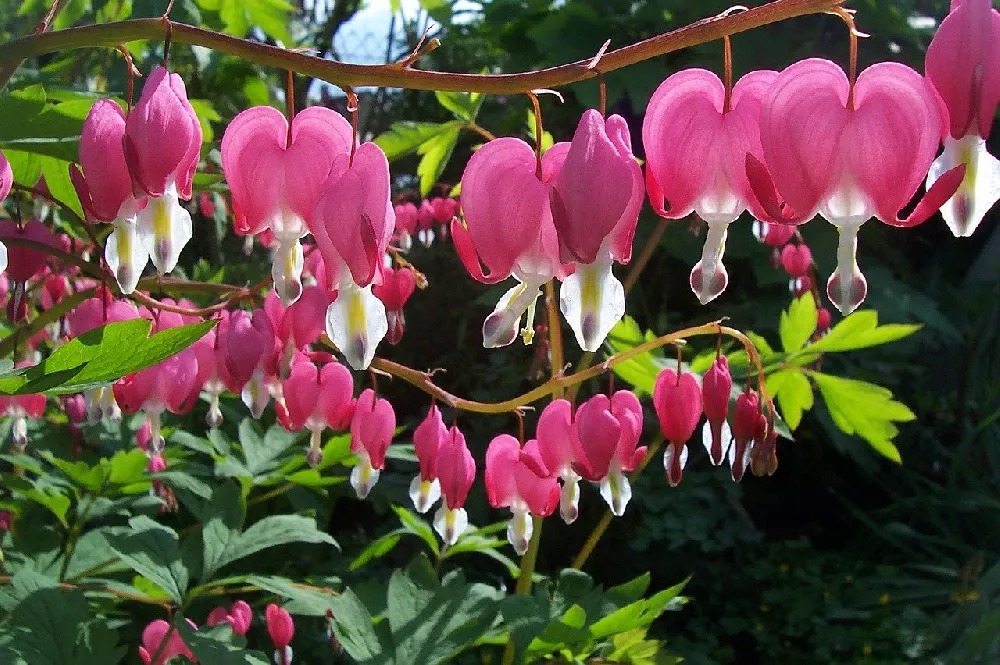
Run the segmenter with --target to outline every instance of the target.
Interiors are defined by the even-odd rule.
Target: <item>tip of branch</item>
[[[596,69],[600,60],[603,56],[609,47],[611,43],[611,39],[607,39],[603,44],[586,68],[588,70],[592,70]]]

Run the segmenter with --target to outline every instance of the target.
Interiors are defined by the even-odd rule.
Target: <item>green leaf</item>
[[[533,109],[528,109],[527,114],[527,121],[528,135],[532,142],[536,141],[536,129],[535,114]],[[554,145],[554,139],[552,134],[548,131],[543,129],[541,148],[543,154]]]
[[[667,361],[660,350],[641,353],[623,362],[616,363],[613,368],[615,374],[634,387],[638,394],[652,394],[656,378],[660,371],[667,366]],[[612,354],[618,354],[631,349],[647,341],[653,336],[649,333],[644,335],[637,323],[631,316],[625,316],[611,329],[606,342]]]
[[[399,518],[404,527],[407,531],[420,537],[428,546],[436,556],[439,552],[439,546],[434,532],[430,524],[418,517],[407,509],[400,506],[393,505],[392,508]]]
[[[777,399],[784,419],[791,430],[795,430],[800,423],[804,412],[812,408],[814,401],[812,387],[802,370],[795,369],[777,371],[767,376],[766,385],[768,392]]]
[[[90,331],[62,345],[49,357],[37,365],[25,368],[16,375],[0,378],[0,394],[63,394],[77,392],[109,384],[125,375],[145,369],[180,352],[205,335],[218,322],[214,320],[167,329],[148,337],[152,321],[140,319],[107,324]]]
[[[319,591],[313,587],[307,588],[285,578],[273,576],[251,576],[247,579],[247,583],[254,585],[290,600],[282,606],[293,615],[326,616],[328,610],[332,609],[336,597],[331,593]]]
[[[874,310],[858,310],[846,317],[835,326],[820,340],[809,346],[807,350],[813,352],[841,352],[855,350],[893,342],[911,335],[921,329],[922,325],[904,324],[894,324],[878,325],[878,312]]]
[[[373,560],[380,558],[390,552],[399,542],[403,534],[408,533],[408,529],[398,528],[380,537],[365,547],[351,563],[349,569],[353,572]]]
[[[168,527],[159,524],[147,516],[137,516],[129,520],[129,532],[112,533],[106,536],[110,548],[128,564],[131,569],[152,581],[165,591],[175,603],[181,604],[188,584],[188,571],[181,559],[180,547],[177,533]]]
[[[206,540],[205,578],[213,573],[229,563],[271,547],[292,543],[305,543],[337,545],[335,540],[328,534],[316,528],[315,518],[289,514],[266,516],[241,533],[225,532],[220,528],[213,532],[213,537],[220,540],[213,542],[210,560]]]
[[[484,96],[480,93],[455,92],[435,91],[435,96],[440,104],[455,115],[456,119],[469,123],[475,120],[484,100]]]
[[[47,104],[45,89],[38,85],[31,86],[0,96],[0,116],[5,120],[0,126],[0,149],[51,157],[61,161],[64,166],[78,158],[79,138],[84,120],[93,102],[87,99],[70,101],[54,104]],[[19,180],[23,184],[33,186],[36,181],[26,182]]]
[[[334,631],[337,638],[348,654],[360,663],[390,662],[387,657],[392,655],[392,638],[388,625],[384,622],[376,626],[370,613],[354,592],[349,589],[331,599],[334,618]]]
[[[815,331],[817,324],[817,313],[815,300],[811,293],[807,293],[793,300],[790,305],[788,310],[781,314],[779,329],[780,338],[784,351],[791,352],[797,351],[802,348],[805,343]]]
[[[211,627],[206,627],[196,631],[179,613],[174,620],[174,625],[183,641],[190,649],[199,662],[217,665],[270,665],[270,659],[261,652],[246,650],[246,638],[233,633],[231,626],[224,622]]]
[[[288,46],[292,44],[288,29],[290,15],[294,8],[282,0],[221,0],[218,4],[218,11],[228,33],[241,38],[246,37],[252,27],[257,26],[266,34]],[[212,8],[202,1],[202,6],[207,9]]]
[[[385,153],[390,162],[414,152],[425,143],[440,135],[455,131],[461,127],[462,123],[455,121],[443,123],[431,123],[423,122],[403,121],[394,123],[390,126],[389,130],[375,138],[374,141]]]
[[[817,372],[808,372],[816,384],[837,427],[847,434],[856,434],[864,439],[878,452],[894,462],[901,463],[901,455],[892,440],[899,432],[894,423],[915,420],[915,415],[907,406],[892,399],[892,393],[886,388],[863,381],[824,374]]]
[[[420,186],[421,196],[427,196],[443,172],[455,148],[460,132],[460,127],[455,127],[424,142],[417,150],[422,157],[418,165],[417,172],[420,178]]]

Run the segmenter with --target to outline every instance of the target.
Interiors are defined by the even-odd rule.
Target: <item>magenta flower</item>
[[[395,231],[394,238],[403,251],[409,251],[412,246],[412,238],[417,234],[417,225],[418,211],[416,206],[411,202],[406,202],[394,206],[395,220]]]
[[[540,414],[536,428],[536,434],[540,456],[546,469],[561,480],[560,503],[560,516],[567,525],[573,523],[579,515],[579,484],[580,476],[574,466],[579,461],[577,429],[573,421],[573,410],[569,400],[557,399],[546,405]]]
[[[334,160],[328,177],[321,187],[318,203],[310,228],[323,258],[329,283],[322,286],[339,291],[327,310],[326,329],[328,335],[354,370],[367,369],[373,358],[377,345],[386,335],[388,328],[384,304],[372,294],[372,284],[381,281],[382,261],[394,228],[394,213],[390,200],[389,166],[385,155],[375,143],[365,143],[358,148],[351,163],[348,155],[338,155]]]
[[[165,665],[178,656],[183,656],[197,664],[197,659],[180,637],[178,631],[172,630],[170,624],[161,619],[150,622],[142,632],[142,645],[138,649],[138,654],[145,665]],[[161,644],[169,633],[169,637],[166,646],[161,649]],[[192,629],[197,630],[197,626],[191,621],[187,620]],[[153,657],[159,650],[160,654],[154,662]]]
[[[702,433],[703,443],[713,465],[718,466],[723,462],[732,439],[732,434],[727,419],[732,386],[732,380],[726,356],[720,354],[702,378],[702,401],[706,418]]]
[[[435,219],[435,212],[429,200],[423,199],[418,209],[416,222],[417,230],[417,236],[421,243],[426,247],[430,247],[435,237],[433,226]]]
[[[761,413],[759,397],[755,391],[750,390],[740,394],[735,403],[732,427],[733,444],[729,450],[729,460],[733,482],[740,482],[750,461],[753,448],[753,441],[763,437],[767,429],[766,417]]]
[[[385,463],[385,456],[393,436],[396,423],[395,413],[392,406],[387,400],[376,397],[374,391],[369,388],[362,392],[358,399],[351,425],[351,451],[359,455],[359,461],[351,471],[350,482],[359,499],[364,499],[377,482]]]
[[[191,200],[194,173],[198,164],[202,138],[201,128],[197,117],[187,98],[184,83],[178,74],[168,72],[164,67],[157,67],[147,78],[140,98],[125,122],[124,139],[124,155],[131,177],[135,195],[149,197],[147,205],[137,214],[137,232],[160,275],[169,272],[175,267],[181,250],[192,237],[191,215],[178,203],[180,199]]]
[[[184,414],[192,408],[200,392],[198,358],[193,348],[189,348],[154,366],[122,378],[112,386],[115,398],[123,413],[130,414],[143,410],[151,424],[151,447],[153,451],[162,450],[163,440],[161,433],[161,415],[165,410],[175,414]]]
[[[11,322],[23,321],[27,313],[26,282],[39,275],[45,269],[45,261],[48,255],[45,251],[23,246],[11,246],[8,250],[5,244],[6,274],[13,285],[9,292],[8,317]],[[20,225],[12,220],[0,220],[0,246],[4,238],[19,238],[54,247],[58,245],[48,226],[37,220],[32,220]]]
[[[232,195],[235,231],[241,235],[256,235],[268,228],[274,233],[272,276],[277,294],[285,307],[294,303],[302,293],[303,250],[298,240],[308,233],[323,184],[336,157],[351,152],[352,127],[341,115],[325,107],[306,108],[293,118],[290,130],[286,118],[274,108],[264,106],[245,110],[236,116],[226,129],[221,146],[222,165]]]
[[[412,270],[405,268],[392,269],[388,268],[383,270],[382,277],[382,283],[373,286],[373,293],[385,306],[388,326],[387,341],[394,345],[400,342],[405,331],[405,321],[403,308],[415,290],[416,284],[416,278]]]
[[[277,293],[273,290],[265,296],[264,308],[272,324],[278,349],[278,373],[280,378],[287,379],[293,358],[297,351],[301,351],[318,340],[325,327],[325,314],[329,304],[329,299],[324,289],[314,285],[304,288],[298,300],[286,307],[281,302]]]
[[[425,419],[415,428],[413,435],[414,448],[419,464],[419,473],[410,483],[409,494],[416,510],[421,514],[426,513],[441,496],[441,489],[436,473],[436,467],[441,445],[449,435],[438,407],[432,404]]]
[[[310,430],[311,436],[308,458],[312,466],[316,466],[322,459],[322,433],[328,427],[343,429],[349,424],[352,413],[353,378],[349,370],[336,361],[327,363],[321,367],[314,364],[303,355],[297,355],[293,363],[290,376],[283,384],[283,401],[278,404],[278,419],[286,430],[294,432],[304,428]]]
[[[752,194],[746,173],[745,160],[748,153],[763,160],[759,129],[760,102],[778,73],[770,71],[752,71],[736,82],[729,100],[723,82],[711,71],[689,68],[665,79],[651,98],[643,124],[643,142],[647,157],[646,177],[647,187],[655,212],[669,219],[679,219],[694,212],[709,225],[701,259],[690,272],[690,286],[703,305],[721,294],[728,284],[728,275],[722,262],[728,226],[748,207],[757,218],[765,216]]]
[[[266,377],[276,373],[275,344],[275,337],[270,318],[263,309],[256,309],[250,314],[243,310],[234,311],[229,318],[229,324],[220,332],[219,345],[223,350],[226,371],[245,404],[255,419],[259,419],[271,398],[265,382]]]
[[[684,372],[679,375],[672,369],[667,368],[661,371],[657,377],[653,395],[653,403],[667,446],[664,453],[664,466],[667,479],[671,487],[681,483],[683,471],[688,458],[686,443],[694,433],[702,413],[702,392],[695,375],[689,372]]]
[[[970,236],[988,211],[1000,197],[1000,162],[986,151],[986,142],[1000,98],[1000,13],[993,9],[989,0],[952,0],[952,12],[941,23],[926,52],[925,70],[927,78],[943,99],[947,112],[943,139],[945,152],[932,163],[927,180],[929,188],[945,173],[961,163],[966,166],[965,177],[957,192],[941,208],[941,214],[956,237]]]
[[[79,165],[70,165],[70,176],[88,221],[111,223],[114,229],[106,241],[105,260],[124,294],[132,294],[149,259],[149,252],[139,233],[138,214],[148,205],[145,193],[135,194],[124,150],[126,119],[123,110],[113,100],[98,100],[91,108],[82,128],[79,150]]]
[[[253,613],[251,607],[244,601],[240,600],[234,602],[229,610],[221,606],[215,607],[210,613],[207,618],[207,626],[213,626],[222,623],[227,623],[231,626],[234,633],[245,636],[248,631],[252,621]]]
[[[924,222],[954,193],[962,179],[964,166],[951,170],[933,185],[907,219],[899,219],[898,212],[911,200],[933,160],[940,134],[941,120],[935,95],[927,82],[913,70],[898,63],[879,63],[862,71],[853,87],[842,69],[831,61],[813,58],[793,64],[778,75],[763,102],[760,115],[761,139],[767,168],[750,153],[747,157],[748,176],[755,194],[772,222],[803,223],[818,213],[838,228],[838,267],[827,283],[828,297],[846,315],[858,307],[866,296],[867,284],[856,262],[857,234],[862,224],[873,217],[893,226],[909,227]],[[775,191],[783,198],[784,206],[779,202]]]
[[[476,476],[476,467],[474,459],[467,446],[465,436],[453,425],[447,432],[441,443],[436,460],[434,472],[438,479],[443,500],[442,504],[435,513],[434,522],[435,529],[447,545],[454,545],[468,527],[468,516],[463,506]]]
[[[44,416],[46,401],[45,395],[39,394],[27,394],[10,396],[0,395],[0,414],[12,418],[11,433],[13,445],[17,452],[23,452],[28,442],[27,433],[27,418],[37,419]],[[17,364],[18,367],[25,367],[34,364],[27,361],[22,361]]]
[[[544,170],[539,172],[534,151],[527,143],[515,138],[499,138],[489,142],[472,155],[463,173],[461,202],[466,223],[464,227],[457,219],[452,222],[452,235],[457,253],[471,276],[482,283],[495,284],[513,275],[519,283],[504,294],[483,325],[483,344],[487,349],[511,344],[517,337],[522,318],[527,318],[521,335],[529,342],[533,331],[534,308],[542,286],[554,277],[567,274],[559,260],[558,241],[552,219],[545,174],[556,170],[548,152],[543,161]]]
[[[550,515],[558,505],[560,494],[559,485],[555,477],[550,475],[541,458],[537,440],[530,440],[522,447],[514,437],[504,434],[493,438],[486,451],[485,483],[489,502],[495,508],[510,508],[513,514],[507,529],[508,540],[520,556],[527,551],[533,530],[532,515],[542,517]]]
[[[627,265],[631,257],[633,239],[645,191],[641,169],[633,156],[628,126],[622,116],[612,115],[606,120],[594,109],[583,114],[570,144],[557,144],[546,153],[546,158],[563,161],[549,189],[553,222],[558,234],[561,260],[565,263],[576,261],[576,271],[564,279],[560,291],[560,308],[582,349],[596,352],[612,328],[625,314],[624,288],[611,272],[612,261]]]
[[[284,609],[271,602],[265,609],[265,617],[267,629],[272,642],[275,646],[274,661],[277,665],[292,665],[292,651],[290,643],[294,635],[294,623],[289,613]]]

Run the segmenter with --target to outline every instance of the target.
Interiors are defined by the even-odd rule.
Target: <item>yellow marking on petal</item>
[[[445,518],[445,523],[446,531],[450,534],[454,531],[456,519],[456,511],[446,507]]]
[[[367,460],[360,461],[361,470],[360,475],[360,484],[363,486],[367,486],[370,479],[372,475],[373,468]]]
[[[430,491],[432,485],[432,481],[422,480],[420,484],[419,493],[420,497],[426,501]]]
[[[149,204],[154,206],[153,215],[153,228],[154,238],[158,241],[169,237],[171,226],[170,206],[168,205],[165,197],[158,197],[152,199]]]
[[[976,152],[976,146],[970,142],[961,142],[962,147],[960,154],[960,163],[966,165],[966,170],[964,178],[960,186],[960,192],[964,195],[973,191],[976,180],[978,165],[978,156]]]
[[[350,336],[361,335],[367,328],[367,318],[361,289],[352,288],[348,295],[349,301],[347,304],[347,325]]]
[[[116,241],[119,260],[125,262],[131,263],[131,257],[132,253],[131,246],[131,235],[125,225],[117,227],[119,232],[116,235]]]
[[[591,266],[581,267],[582,272],[581,289],[582,312],[594,312],[599,310],[601,298],[601,292],[599,280],[599,272]]]
[[[286,278],[294,274],[296,253],[295,251],[296,243],[289,243],[281,245],[284,252],[284,270]]]

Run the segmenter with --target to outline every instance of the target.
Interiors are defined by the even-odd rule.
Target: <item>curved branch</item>
[[[538,88],[554,88],[598,76],[590,66],[592,58],[532,72],[492,75],[450,73],[412,69],[395,63],[386,65],[359,65],[331,61],[261,43],[229,36],[181,23],[168,22],[172,29],[172,41],[205,47],[278,69],[287,69],[343,87],[382,86],[429,90],[477,92],[492,94],[515,94]],[[825,12],[842,4],[846,0],[776,0],[767,4],[737,14],[707,18],[692,24],[604,54],[601,60],[601,70],[604,74],[651,58],[794,17]],[[138,40],[165,38],[164,21],[157,18],[131,20],[86,26],[24,37],[0,46],[0,62],[18,62],[24,59],[58,51],[91,47],[117,48],[120,43]]]

